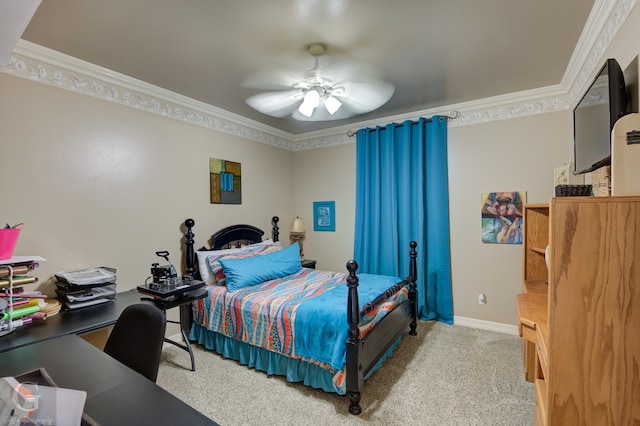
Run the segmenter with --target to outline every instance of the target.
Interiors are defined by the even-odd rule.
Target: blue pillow
[[[231,291],[250,286],[256,285],[269,280],[293,274],[297,272],[302,268],[299,247],[297,242],[276,252],[240,259],[226,259],[222,258],[218,260],[222,266],[226,281],[227,288]]]

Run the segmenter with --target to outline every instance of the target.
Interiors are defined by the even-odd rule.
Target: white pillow
[[[274,244],[273,240],[272,239],[268,239],[257,243],[250,244],[242,247],[246,248],[253,248],[258,247],[264,245],[269,245]]]
[[[240,253],[246,251],[245,247],[241,248],[237,248],[221,250],[209,251],[196,251],[197,258],[198,262],[198,270],[200,274],[201,279],[205,284],[210,285],[215,284],[215,276],[213,276],[209,267],[209,263],[207,257],[213,254],[231,254]]]

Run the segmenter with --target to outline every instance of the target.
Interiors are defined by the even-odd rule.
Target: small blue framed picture
[[[335,232],[335,201],[321,201],[313,203],[314,221],[314,231],[330,231]]]

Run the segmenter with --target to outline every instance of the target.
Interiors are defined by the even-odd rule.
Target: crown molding
[[[552,86],[472,101],[434,109],[430,109],[369,121],[353,124],[347,127],[335,128],[320,132],[305,134],[291,141],[291,150],[304,150],[346,143],[355,142],[354,138],[347,137],[347,132],[356,129],[375,126],[382,122],[400,122],[406,120],[415,120],[420,117],[436,115],[447,115],[451,111],[459,112],[459,116],[448,123],[450,127],[469,125],[527,116],[573,108],[586,87],[601,64],[605,51],[637,3],[637,0],[596,0],[560,84]]]
[[[71,91],[168,117],[227,133],[240,137],[290,150],[289,143],[289,134],[222,109],[87,62],[24,40],[19,40],[8,64],[0,68],[2,72]]]
[[[291,149],[297,151],[355,142],[355,139],[347,134],[361,128],[374,127],[380,123],[401,122],[408,120],[416,120],[420,117],[439,115],[447,116],[453,112],[457,113],[457,117],[450,120],[449,127],[455,127],[521,117],[560,110],[568,108],[568,98],[565,91],[558,85],[503,95],[447,106],[446,109],[440,108],[427,109],[410,113],[386,117],[382,119],[368,121],[317,132],[300,135],[301,137],[290,142]]]
[[[297,135],[282,131],[219,108],[61,53],[20,39],[8,64],[0,68],[2,72],[41,83],[201,126],[258,142],[289,150],[298,151],[351,143],[356,141],[346,133],[355,129],[375,126],[383,123],[413,120],[423,116],[449,115],[452,110],[459,115],[448,124],[452,127],[461,126],[515,118],[568,109],[572,107],[602,60],[605,51],[635,6],[638,0],[596,0],[584,29],[569,62],[560,84],[552,86],[403,114]]]
[[[637,3],[637,0],[596,0],[594,6],[565,73],[563,80],[569,96],[569,108],[574,108],[586,88],[602,65],[602,59],[606,50],[617,33],[622,26]]]

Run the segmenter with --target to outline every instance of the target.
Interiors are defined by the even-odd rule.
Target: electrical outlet
[[[486,295],[484,293],[480,293],[478,296],[478,303],[482,305],[483,305],[487,303],[486,299]]]

